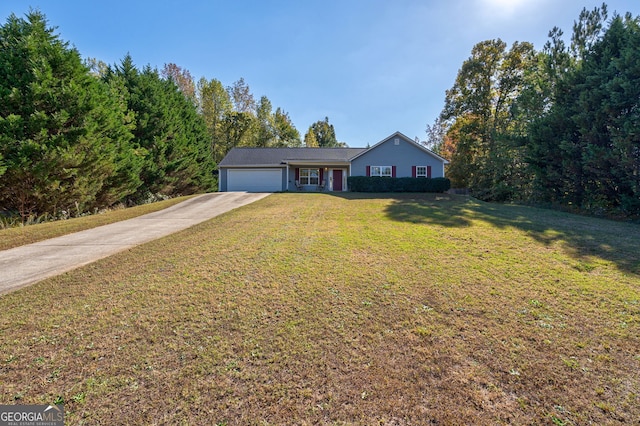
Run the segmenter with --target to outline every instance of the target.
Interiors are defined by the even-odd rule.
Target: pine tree
[[[640,81],[638,77],[640,73],[640,32],[637,18],[615,16],[605,30],[597,17],[605,18],[607,14],[597,11],[581,13],[581,21],[587,22],[574,27],[580,32],[572,38],[579,41],[572,50],[577,57],[574,65],[555,81],[553,88],[553,102],[547,114],[532,123],[528,157],[536,178],[534,193],[538,199],[595,213],[620,212],[630,216],[640,214],[640,128]],[[592,33],[586,32],[585,28],[591,29]]]

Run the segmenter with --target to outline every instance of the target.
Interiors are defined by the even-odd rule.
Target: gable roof
[[[287,147],[281,148],[260,148],[250,147],[240,148],[236,147],[231,149],[219,164],[218,167],[241,166],[282,166],[284,163],[297,161],[308,162],[319,161],[342,162],[348,162],[355,156],[367,150],[367,148],[294,148]]]
[[[450,162],[436,154],[422,145],[417,143],[400,132],[396,132],[369,148],[326,148],[290,147],[274,148],[240,147],[232,148],[220,162],[217,167],[282,167],[286,164],[298,162],[311,164],[316,163],[348,163],[394,138],[400,138],[409,143],[445,164]]]
[[[379,146],[392,139],[397,138],[401,138],[405,141],[413,145],[426,153],[443,162],[443,164],[449,164],[449,161],[438,155],[424,146],[415,142],[415,141],[398,131],[393,134],[389,136],[367,149],[355,155],[351,160],[353,160],[361,156],[367,152],[372,151]]]

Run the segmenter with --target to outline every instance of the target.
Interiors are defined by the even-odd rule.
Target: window
[[[392,177],[392,166],[371,166],[370,169],[370,176]]]
[[[418,178],[431,178],[432,173],[431,169],[433,168],[430,166],[412,166],[412,176]]]
[[[300,169],[300,185],[319,185],[319,169]]]

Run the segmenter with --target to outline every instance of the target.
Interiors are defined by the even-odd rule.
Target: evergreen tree
[[[0,185],[0,203],[8,208],[18,210],[24,219],[31,214],[56,213],[62,210],[80,212],[97,205],[97,198],[117,173],[116,159],[120,155],[128,155],[126,145],[130,135],[123,117],[126,113],[120,106],[109,89],[90,74],[88,69],[83,65],[78,52],[60,39],[48,25],[44,15],[33,10],[23,20],[12,14],[0,29],[0,151],[6,170]]]
[[[529,155],[538,180],[537,191],[543,200],[576,207],[591,212],[621,211],[627,214],[640,215],[640,191],[638,178],[640,169],[640,140],[638,136],[640,128],[640,81],[638,77],[640,70],[640,33],[638,21],[627,14],[626,18],[615,16],[601,38],[592,38],[588,50],[580,50],[583,56],[578,66],[557,85],[554,104],[547,115],[536,121],[532,127],[532,136]],[[599,26],[592,23],[591,27],[600,32]]]
[[[212,189],[214,161],[211,156],[210,141],[203,118],[198,114],[196,105],[183,94],[172,79],[163,79],[157,71],[147,66],[141,72],[136,68],[131,57],[127,55],[119,65],[109,71],[106,77],[107,82],[121,79],[126,89],[125,94],[128,107],[135,115],[134,144],[140,147],[139,151],[144,157],[140,175],[142,183],[134,197],[141,199],[147,198],[151,194],[174,195]]]

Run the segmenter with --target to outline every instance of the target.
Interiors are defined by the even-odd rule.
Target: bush
[[[399,178],[383,177],[350,176],[347,180],[350,191],[357,192],[424,192],[443,193],[450,189],[450,180],[446,178],[413,178],[405,177]]]

